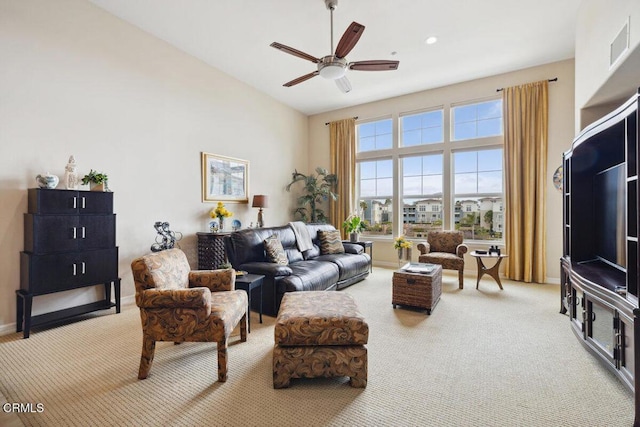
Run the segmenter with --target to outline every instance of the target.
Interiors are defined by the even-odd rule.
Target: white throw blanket
[[[295,236],[298,249],[302,252],[313,249],[313,244],[310,235],[306,226],[304,222],[298,221],[290,222],[289,224],[293,230]]]

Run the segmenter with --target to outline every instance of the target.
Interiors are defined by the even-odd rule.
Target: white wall
[[[328,167],[330,163],[328,146],[329,132],[325,122],[356,116],[361,120],[385,116],[391,114],[396,117],[401,113],[436,106],[466,101],[494,96],[496,89],[557,77],[559,81],[549,84],[549,134],[547,186],[547,268],[549,281],[558,281],[560,276],[559,260],[562,254],[562,195],[553,185],[552,179],[554,171],[562,162],[562,153],[569,148],[574,136],[574,64],[573,59],[559,62],[477,80],[411,94],[311,116],[309,122],[309,157],[314,160],[314,165]],[[377,239],[374,245],[375,262],[381,265],[393,265],[397,263],[397,253],[393,250],[391,239]],[[465,269],[471,274],[475,274],[476,268],[473,258],[468,256],[465,262]],[[417,260],[417,249],[412,256]]]
[[[575,63],[576,87],[575,92],[577,109],[586,109],[580,114],[576,114],[576,132],[612,110],[613,105],[618,105],[635,93],[640,85],[638,70],[640,66],[640,0],[617,0],[613,2],[605,0],[583,0],[580,6],[576,26]],[[610,66],[610,45],[627,21],[629,25],[629,48],[616,63]]]
[[[265,213],[268,226],[290,222],[294,203],[292,196],[283,190],[295,168],[303,171],[307,168],[308,122],[307,117],[134,27],[84,0],[0,0],[0,273],[0,332],[15,328],[15,292],[19,287],[19,253],[23,248],[23,215],[26,211],[26,189],[35,186],[34,176],[47,171],[62,177],[69,155],[75,155],[81,175],[93,168],[108,174],[117,216],[117,240],[124,298],[134,294],[130,260],[147,252],[155,237],[154,221],[169,221],[173,230],[182,232],[185,237],[180,243],[195,267],[195,232],[204,231],[210,204],[201,202],[200,152],[204,151],[250,160],[249,194],[269,194],[270,206]],[[91,288],[34,299],[34,314],[96,298],[96,290]],[[228,208],[246,225],[256,220],[257,211],[246,204],[229,204]]]

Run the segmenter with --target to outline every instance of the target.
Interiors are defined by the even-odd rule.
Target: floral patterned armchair
[[[227,378],[227,341],[234,328],[240,323],[241,342],[247,341],[247,294],[241,290],[234,290],[235,282],[235,271],[231,269],[190,271],[190,266],[184,253],[178,249],[171,249],[153,253],[133,260],[131,265],[136,291],[136,303],[140,310],[143,333],[143,344],[138,379],[144,379],[148,376],[153,360],[156,341],[191,342],[216,342],[218,357],[218,380],[223,383]]]
[[[416,246],[420,252],[419,259],[419,263],[429,263],[440,264],[443,269],[458,270],[459,289],[463,289],[464,255],[468,250],[467,245],[463,243],[463,231],[449,231],[443,230],[441,231],[430,231],[427,235],[427,242],[420,243]]]

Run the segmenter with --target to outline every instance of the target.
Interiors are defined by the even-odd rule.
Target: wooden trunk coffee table
[[[442,281],[442,266],[434,264],[433,270],[429,273],[418,273],[401,270],[395,271],[393,275],[392,288],[392,303],[394,310],[397,305],[401,305],[425,309],[429,316],[441,297]]]

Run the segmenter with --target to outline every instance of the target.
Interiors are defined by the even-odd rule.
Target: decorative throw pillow
[[[270,236],[263,242],[267,258],[270,262],[275,263],[281,265],[288,265],[288,259],[285,251],[277,235],[274,234]]]
[[[345,252],[344,247],[342,243],[340,232],[339,230],[333,230],[327,231],[319,230],[318,235],[320,242],[320,250],[322,254],[339,254]]]

